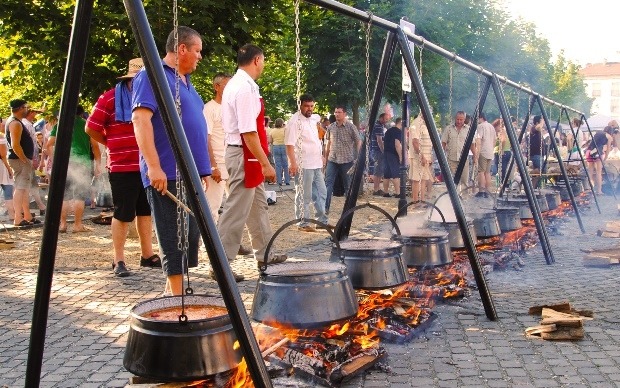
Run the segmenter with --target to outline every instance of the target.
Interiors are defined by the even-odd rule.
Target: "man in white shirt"
[[[328,218],[325,213],[325,204],[327,193],[324,177],[322,171],[323,162],[321,142],[318,136],[317,123],[320,117],[313,116],[314,100],[310,94],[305,94],[300,97],[300,110],[292,116],[286,124],[285,133],[285,142],[289,166],[289,172],[291,176],[295,176],[296,191],[295,200],[295,217],[304,219],[298,225],[298,230],[306,232],[312,232],[316,229],[309,223],[304,221],[310,218],[310,201],[314,203],[316,220],[328,225]],[[303,216],[300,210],[300,202],[303,201]],[[303,173],[303,185],[300,185],[300,177]],[[301,150],[298,144],[298,138],[301,137]]]
[[[225,132],[226,146],[225,162],[228,174],[229,195],[218,223],[218,231],[228,259],[234,260],[241,244],[244,225],[248,228],[252,246],[259,266],[262,262],[266,247],[273,234],[269,220],[267,203],[264,186],[264,180],[275,182],[275,170],[268,160],[268,148],[267,137],[264,125],[264,104],[255,80],[259,78],[264,68],[264,56],[262,48],[248,43],[239,49],[237,58],[238,70],[228,83],[222,95],[222,124]],[[278,263],[286,260],[286,255],[274,255],[268,258],[268,263]]]
[[[209,178],[209,184],[205,194],[211,210],[213,219],[217,224],[219,217],[219,212],[223,199],[224,192],[228,197],[229,193],[227,182],[229,176],[226,168],[225,159],[225,150],[226,146],[224,129],[222,125],[221,112],[221,106],[223,91],[232,75],[225,73],[217,73],[213,79],[213,85],[215,93],[214,98],[205,104],[203,111],[207,124],[208,138],[208,149],[211,160],[212,174]],[[238,252],[239,255],[248,255],[252,253],[252,250],[241,245]]]
[[[221,112],[221,105],[223,92],[226,85],[233,75],[222,73],[217,73],[213,79],[213,85],[215,93],[215,97],[204,105],[203,113],[207,123],[208,139],[208,147],[212,169],[212,174],[209,178],[209,184],[205,193],[212,213],[213,218],[217,224],[219,216],[219,211],[223,198],[224,193],[227,192],[226,182],[228,178],[228,174],[225,163],[225,133],[222,125]]]
[[[490,167],[494,160],[494,151],[497,135],[495,128],[491,124],[486,121],[486,117],[484,113],[480,112],[478,120],[478,124],[475,137],[476,143],[474,153],[474,160],[478,167],[479,193],[475,195],[478,197],[487,197],[491,189],[491,178]]]

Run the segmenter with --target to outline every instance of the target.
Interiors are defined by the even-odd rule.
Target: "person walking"
[[[250,239],[258,265],[262,264],[267,244],[273,235],[270,223],[264,184],[265,180],[275,182],[275,170],[268,160],[268,147],[264,116],[264,104],[256,81],[264,70],[264,51],[256,45],[248,44],[240,48],[237,55],[238,70],[228,83],[222,96],[222,122],[226,135],[226,165],[228,172],[230,194],[226,202],[218,223],[218,230],[228,261],[234,260],[241,244],[244,225],[248,228]],[[288,258],[284,255],[273,255],[267,259],[268,263],[280,263]]]
[[[135,221],[141,249],[140,266],[161,268],[161,258],[153,252],[152,239],[152,222],[151,211],[142,182],[139,163],[139,151],[134,132],[134,127],[131,121],[131,91],[133,79],[143,65],[142,58],[135,58],[129,61],[128,72],[119,78],[117,85],[100,96],[86,123],[86,132],[91,138],[107,147],[108,153],[107,163],[108,175],[112,193],[114,212],[111,224],[112,242],[114,253],[112,269],[115,276],[125,277],[131,274],[127,268],[124,249],[130,224]]]

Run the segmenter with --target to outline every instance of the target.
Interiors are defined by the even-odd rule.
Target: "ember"
[[[430,327],[436,316],[431,310],[437,302],[447,299],[468,296],[471,288],[476,286],[466,252],[462,250],[452,251],[454,263],[440,267],[409,269],[409,281],[398,288],[378,291],[364,290],[355,291],[359,304],[357,316],[349,321],[335,324],[323,330],[301,330],[282,327],[270,327],[257,323],[254,328],[261,349],[269,349],[263,352],[264,358],[271,363],[270,369],[280,367],[287,371],[294,370],[295,375],[316,385],[335,386],[381,363],[388,353],[380,345],[381,341],[393,343],[404,343],[420,336]],[[522,228],[480,242],[477,248],[483,268],[490,270],[511,268],[518,270],[525,265],[526,251],[537,245],[538,239],[533,220],[524,220]],[[228,388],[239,388],[253,386],[244,360],[225,385],[202,382],[196,386],[224,386]],[[564,201],[558,208],[543,214],[546,228],[552,231],[565,221],[572,208],[569,201]],[[350,249],[372,249],[374,245],[358,241],[346,247]],[[587,201],[589,196],[582,194],[579,198]]]

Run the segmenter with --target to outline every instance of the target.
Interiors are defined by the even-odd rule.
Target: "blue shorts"
[[[14,199],[13,198],[13,194],[14,186],[12,185],[6,185],[2,184],[4,185],[0,185],[3,191],[3,197],[5,201]]]
[[[178,249],[177,224],[177,204],[167,196],[163,195],[151,186],[146,188],[147,193],[147,197],[151,206],[152,216],[155,222],[155,227],[160,249],[162,254],[161,258],[163,271],[166,276],[177,275],[187,273],[187,267],[196,267],[198,264],[199,232],[197,224],[194,217],[188,215],[182,211],[181,215],[187,217],[189,223],[188,240],[188,262],[183,263],[183,252]],[[168,181],[168,191],[172,194],[178,197],[176,193],[175,181]],[[185,235],[182,230],[181,236]]]

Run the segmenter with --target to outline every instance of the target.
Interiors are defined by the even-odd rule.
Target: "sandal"
[[[140,266],[143,267],[161,268],[162,267],[162,263],[160,257],[156,254],[155,254],[148,258],[145,258],[141,256],[140,261]]]
[[[24,219],[18,224],[16,224],[13,226],[20,227],[26,227],[31,226],[34,224]]]
[[[82,228],[76,230],[75,228],[73,231],[73,233],[80,233],[89,232],[92,230],[82,226]]]
[[[285,262],[288,258],[286,254],[280,254],[278,255],[272,255],[269,259],[266,264],[268,265],[281,263]],[[261,266],[265,265],[265,261],[264,259],[262,260],[257,260],[257,266],[260,270]]]

